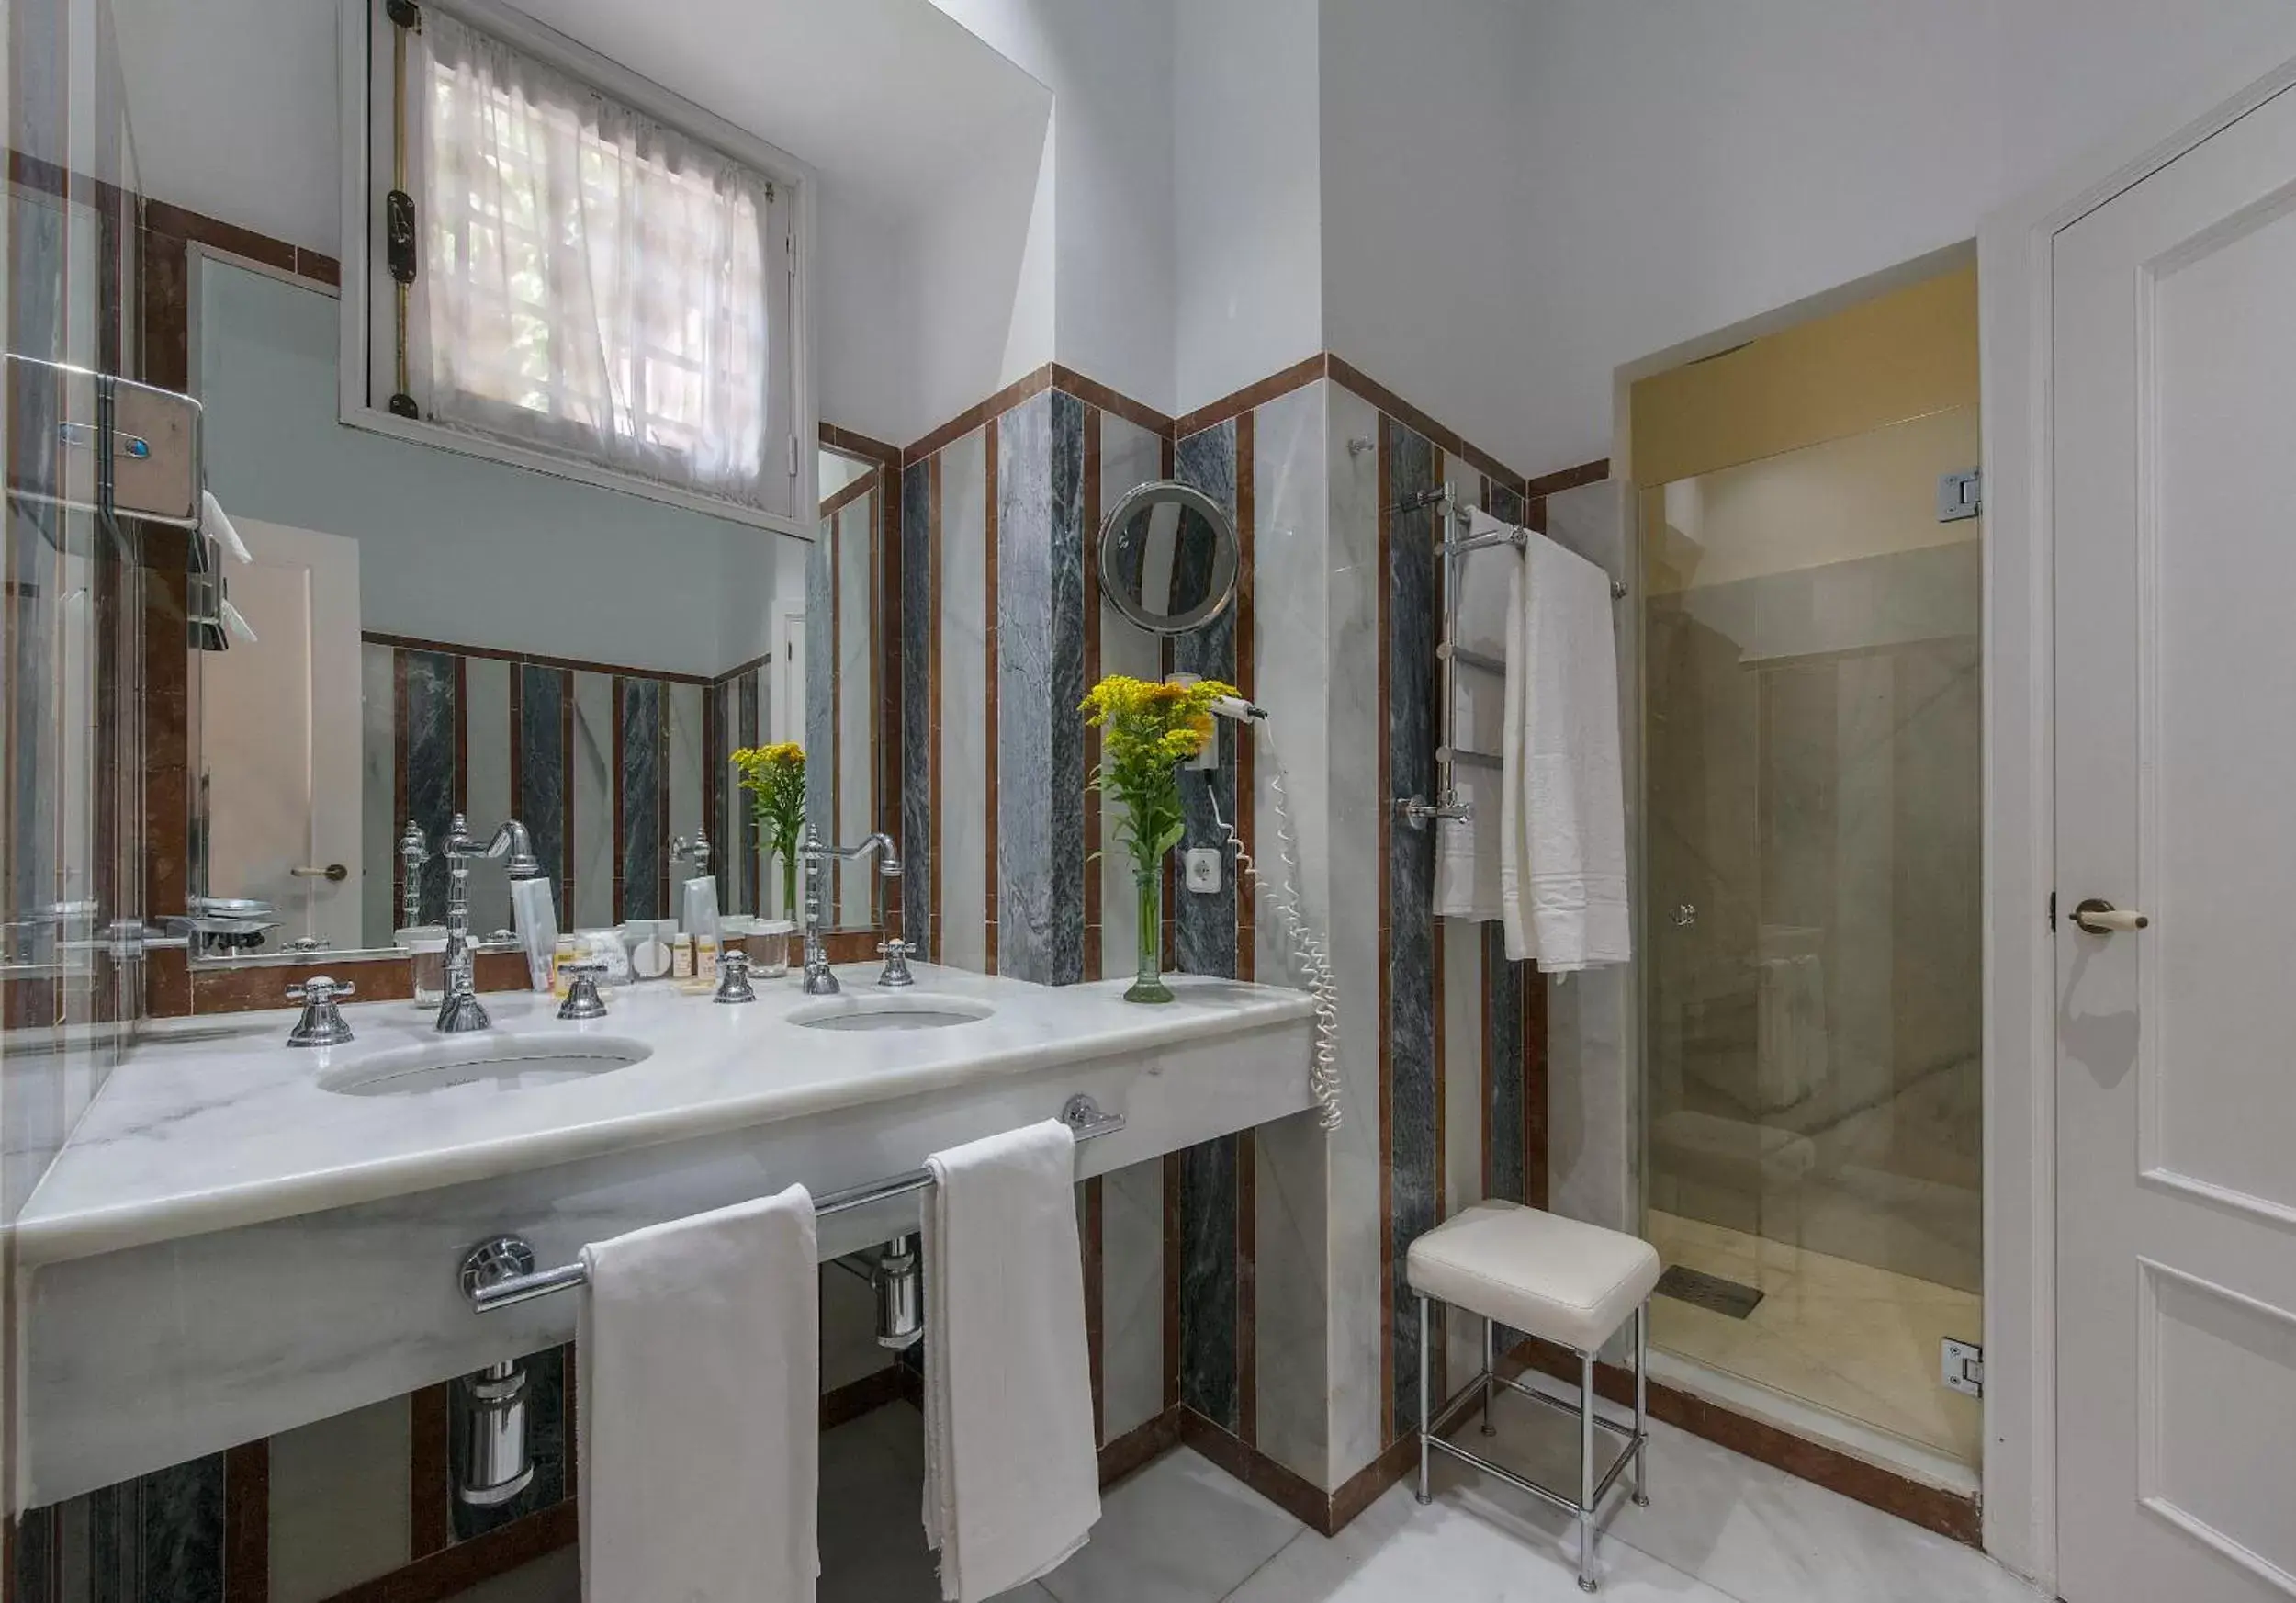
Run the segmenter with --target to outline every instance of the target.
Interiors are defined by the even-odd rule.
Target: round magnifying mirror
[[[1143,482],[1122,498],[1107,518],[1099,536],[1098,561],[1102,593],[1130,622],[1158,635],[1176,635],[1199,628],[1219,617],[1232,601],[1238,575],[1239,549],[1234,525],[1225,510],[1199,491],[1176,480]]]

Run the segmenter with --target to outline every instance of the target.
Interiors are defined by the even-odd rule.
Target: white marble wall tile
[[[939,663],[940,811],[938,822],[941,963],[977,971],[985,968],[987,946],[987,785],[985,581],[987,521],[985,431],[976,429],[940,452],[940,648]]]
[[[1386,738],[1379,695],[1379,477],[1376,450],[1350,451],[1351,439],[1378,440],[1380,421],[1374,406],[1339,386],[1327,386],[1328,530],[1327,638],[1353,649],[1335,649],[1327,668],[1331,894],[1328,920],[1339,990],[1345,1123],[1331,1139],[1327,1246],[1331,1435],[1327,1486],[1337,1486],[1381,1451],[1381,1240],[1387,1227],[1379,1202],[1379,865],[1389,808],[1371,754]]]
[[[1132,974],[1137,959],[1137,898],[1128,857],[1111,849],[1114,821],[1121,809],[1106,795],[1086,799],[1102,809],[1103,857],[1094,870],[1101,875],[1102,937],[1100,977],[1114,977]],[[1099,413],[1100,445],[1099,507],[1104,520],[1130,490],[1161,476],[1163,443],[1160,436],[1111,412]],[[1100,672],[1153,680],[1162,676],[1159,638],[1132,624],[1103,599],[1100,624]],[[1087,561],[1097,560],[1098,530],[1086,530]]]
[[[575,713],[572,753],[574,913],[577,929],[605,928],[613,923],[613,768],[615,708],[613,678],[606,674],[574,672]]]
[[[409,1465],[411,1451],[410,1399],[402,1396],[339,1415],[272,1437],[269,1442],[269,1598],[272,1603],[312,1603],[399,1568],[407,1561],[411,1528]]]
[[[1641,1213],[1639,1166],[1640,1065],[1637,967],[1630,963],[1561,979],[1548,977],[1550,1204],[1557,1213],[1624,1230],[1639,1230]],[[1632,553],[1633,506],[1627,485],[1615,480],[1554,494],[1547,502],[1549,536],[1632,583],[1638,583]],[[1623,773],[1637,943],[1645,938],[1639,903],[1643,886],[1639,828],[1639,589],[1617,606]]]
[[[681,836],[690,839],[703,823],[706,789],[704,768],[704,686],[672,683],[666,687],[665,714],[668,723],[669,796],[669,832],[673,840]],[[682,861],[670,865],[671,911],[681,910],[681,901],[678,888],[692,873],[691,864]],[[725,863],[727,842],[713,838],[710,842],[715,864]],[[732,784],[730,765],[724,783]]]
[[[877,497],[870,494],[846,506],[838,517],[835,655],[838,760],[837,828],[839,841],[860,841],[877,827],[874,801],[875,746],[872,739],[877,694],[872,665],[879,660],[872,632],[874,591],[873,533]],[[874,925],[881,882],[872,868],[839,872],[838,919],[846,926]]]
[[[1304,985],[1277,909],[1282,872],[1281,818],[1289,817],[1299,861],[1298,888],[1311,928],[1327,932],[1332,910],[1328,668],[1333,638],[1328,617],[1331,590],[1327,478],[1329,385],[1318,383],[1280,397],[1255,410],[1251,471],[1255,511],[1254,655],[1257,698],[1271,715],[1255,735],[1254,850],[1270,886],[1257,898],[1256,976],[1266,983]],[[1260,1451],[1321,1485],[1331,1476],[1330,1354],[1327,1335],[1330,1145],[1312,1116],[1301,1116],[1259,1131],[1255,1171],[1255,1263],[1257,1439]]]
[[[1103,1440],[1111,1440],[1143,1424],[1162,1411],[1164,1401],[1164,1162],[1159,1159],[1109,1172],[1102,1181]]]
[[[507,660],[472,656],[465,659],[464,676],[466,741],[467,762],[466,809],[474,831],[490,830],[513,812],[510,788],[510,763],[512,737],[510,722],[510,679],[514,666]],[[482,933],[512,924],[508,880],[501,872],[480,869],[470,878],[470,916],[473,929]]]

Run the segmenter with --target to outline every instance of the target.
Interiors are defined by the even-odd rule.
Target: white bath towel
[[[1470,809],[1468,818],[1438,820],[1434,911],[1442,918],[1487,922],[1503,917],[1501,831],[1503,773],[1499,769],[1460,762],[1451,772],[1458,799]],[[1512,655],[1509,636],[1509,600],[1512,580],[1523,561],[1514,546],[1502,543],[1446,561],[1446,577],[1454,609],[1449,635],[1455,646],[1481,659],[1503,663]],[[1502,752],[1505,726],[1505,675],[1454,659],[1449,672],[1448,739],[1457,746],[1498,756]],[[1469,538],[1508,535],[1512,527],[1480,509],[1469,514]]]
[[[589,1284],[580,1326],[580,1568],[586,1603],[809,1603],[819,1570],[816,1533],[819,1398],[818,1280],[813,1202],[802,1186],[775,1196],[636,1231],[583,1249]]]
[[[1532,536],[1510,593],[1510,630],[1515,644],[1508,658],[1502,846],[1502,886],[1507,949],[1512,960],[1535,959],[1546,972],[1567,973],[1630,958],[1615,643],[1609,578],[1600,568],[1541,536]]]
[[[1050,1572],[1084,1544],[1100,1511],[1080,1251],[1074,1197],[1074,1135],[1063,1123],[1049,1121],[933,1155],[927,1164],[937,1179],[923,1209],[924,1254],[928,1278],[924,1516],[928,1542],[940,1552],[942,1596],[950,1603],[976,1603]]]

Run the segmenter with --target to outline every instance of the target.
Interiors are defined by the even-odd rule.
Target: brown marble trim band
[[[190,243],[196,243],[333,288],[341,287],[340,263],[335,257],[268,236],[246,228],[163,201],[146,198],[141,203],[141,225],[147,232]]]
[[[1448,455],[1460,457],[1510,488],[1520,490],[1527,483],[1527,478],[1469,442],[1396,393],[1334,354],[1327,354],[1329,377],[1422,435]]]
[[[223,1588],[231,1603],[269,1603],[270,1453],[268,1439],[227,1449],[224,1461]]]
[[[904,467],[937,455],[954,441],[980,427],[1032,396],[1053,386],[1053,367],[1049,363],[1007,386],[936,428],[904,450],[902,457]]]
[[[818,440],[822,446],[849,455],[873,460],[896,474],[903,464],[903,453],[899,447],[824,421],[818,424]]]
[[[447,1549],[452,1543],[450,1467],[451,1463],[449,1382],[420,1389],[410,1396],[410,1559],[417,1561]]]
[[[559,670],[705,686],[715,682],[709,676],[673,671],[643,668],[558,657],[518,650],[462,644],[363,629],[362,643],[406,650],[415,650],[513,662]]]
[[[835,492],[820,503],[818,515],[822,519],[829,519],[848,506],[880,488],[880,474],[865,472]]]
[[[905,467],[939,452],[950,444],[1046,389],[1058,389],[1099,410],[1111,412],[1157,435],[1170,436],[1175,423],[1171,418],[1064,366],[1050,362],[1018,379],[933,429],[899,454]]]
[[[1320,352],[1315,355],[1186,414],[1170,424],[1173,438],[1183,438],[1233,418],[1242,418],[1267,402],[1328,376],[1328,354]]]
[[[486,1580],[508,1573],[578,1541],[578,1503],[569,1496],[536,1513],[461,1542],[436,1550],[399,1570],[332,1596],[324,1603],[444,1603]]]
[[[1174,420],[1077,371],[1056,363],[1052,366],[1052,387],[1075,397],[1089,407],[1112,413],[1154,434],[1166,434],[1174,431]]]
[[[1979,1500],[1918,1483],[1844,1452],[1721,1406],[1655,1378],[1647,1386],[1650,1417],[1729,1450],[1967,1545],[1981,1545]],[[1576,1384],[1579,1364],[1577,1356],[1536,1338],[1521,1343],[1501,1360],[1501,1371],[1514,1376],[1530,1368]],[[1611,1402],[1631,1407],[1634,1392],[1631,1370],[1604,1362],[1597,1370],[1597,1392]]]
[[[1611,476],[1609,460],[1605,458],[1592,461],[1531,480],[1525,487],[1526,518],[1529,526],[1546,531],[1547,497],[1565,491],[1604,481]]]

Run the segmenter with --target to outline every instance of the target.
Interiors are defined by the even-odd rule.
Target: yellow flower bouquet
[[[782,862],[783,916],[797,918],[796,888],[798,843],[805,818],[806,790],[806,761],[803,747],[795,743],[786,742],[734,751],[731,756],[740,787],[751,794],[753,812],[762,839]]]
[[[1172,994],[1160,979],[1163,867],[1165,855],[1186,834],[1176,765],[1196,756],[1213,734],[1211,706],[1239,692],[1220,681],[1201,680],[1187,684],[1148,682],[1122,675],[1109,675],[1093,687],[1081,706],[1087,724],[1103,731],[1104,766],[1091,785],[1114,794],[1125,811],[1114,830],[1114,842],[1131,858],[1139,902],[1139,959],[1137,976],[1125,999],[1144,1002],[1170,1002]]]

